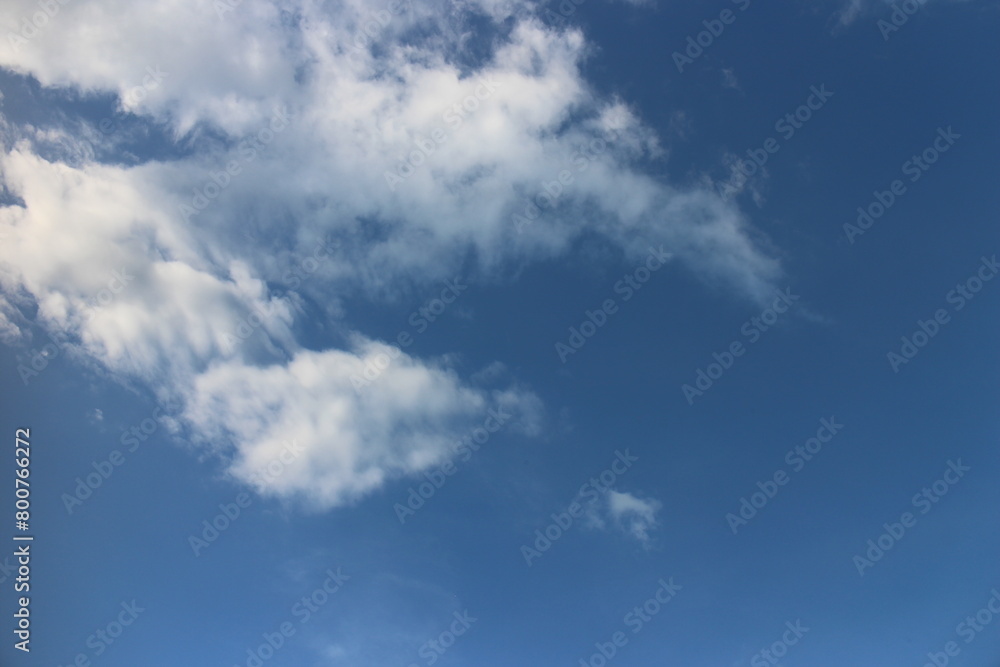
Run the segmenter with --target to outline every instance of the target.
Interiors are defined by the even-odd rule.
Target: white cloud
[[[698,276],[754,299],[767,293],[781,270],[735,207],[707,188],[671,186],[636,166],[665,156],[654,134],[622,100],[599,98],[579,70],[590,49],[580,31],[545,28],[520,4],[482,1],[462,9],[445,2],[416,3],[385,21],[385,3],[246,0],[220,18],[210,0],[130,2],[73,0],[23,45],[0,39],[0,65],[37,78],[44,86],[118,95],[122,106],[172,130],[186,157],[153,159],[131,166],[98,162],[108,140],[78,120],[69,134],[63,128],[3,127],[2,182],[25,206],[0,207],[0,284],[8,298],[0,303],[0,335],[15,336],[8,300],[23,294],[37,302],[39,324],[70,334],[72,357],[108,370],[124,381],[144,381],[203,438],[232,443],[233,474],[240,477],[291,433],[307,448],[302,459],[262,491],[326,506],[354,501],[393,476],[411,473],[438,462],[456,428],[488,406],[489,395],[458,378],[444,363],[407,358],[373,386],[370,398],[356,397],[345,376],[367,360],[379,344],[355,333],[338,301],[343,294],[383,296],[451,277],[472,249],[483,278],[506,279],[509,265],[564,253],[582,232],[597,232],[632,255],[661,243]],[[343,240],[343,246],[295,289],[327,306],[331,333],[354,344],[318,352],[302,349],[297,332],[303,300],[271,293],[324,236]],[[442,30],[443,15],[477,8],[493,18],[494,50],[477,63],[461,58],[456,34]],[[510,216],[522,212],[566,171],[573,179],[520,234]],[[5,5],[0,30],[20,31],[20,18],[38,10],[34,1],[20,0]],[[434,147],[410,175],[390,188],[385,177],[431,141]],[[264,313],[255,335],[232,346],[232,333],[252,313]],[[139,99],[128,92],[141,85],[151,66],[169,74]],[[96,305],[114,270],[133,277],[107,301]],[[186,220],[194,192],[213,193],[209,205]],[[267,128],[277,110],[287,110],[292,120],[277,134]],[[240,169],[222,189],[209,186],[232,162]],[[512,390],[507,400],[518,406],[536,400],[529,392]],[[365,25],[375,35],[364,49],[354,44]],[[90,152],[69,140],[72,135],[98,147]],[[516,13],[509,35],[499,21]]]
[[[350,377],[363,375],[365,365],[376,363],[380,354],[391,355],[394,351],[385,344],[358,339],[352,351],[298,352],[289,363],[258,367],[230,362],[216,365],[198,377],[183,416],[192,426],[196,440],[239,443],[231,471],[240,481],[257,482],[259,492],[299,499],[320,508],[350,503],[382,485],[385,480],[420,471],[438,464],[451,455],[462,432],[477,421],[482,422],[490,408],[502,407],[516,420],[531,425],[537,418],[536,399],[528,392],[496,392],[491,395],[464,385],[449,369],[420,362],[401,352],[371,385],[356,390]],[[288,443],[295,443],[285,465],[276,465],[271,476],[265,473],[268,464],[279,460]]]
[[[843,26],[849,25],[855,21],[861,13],[866,4],[866,0],[846,0],[838,16],[839,24]]]
[[[891,9],[894,4],[901,5],[900,0],[842,0],[842,6],[836,16],[839,27],[849,26],[861,17],[867,15],[872,17],[873,24],[878,18],[888,19],[888,16],[881,16],[881,14]],[[918,2],[918,11],[932,0],[912,0]],[[951,2],[966,2],[969,0],[947,0]]]
[[[736,90],[741,90],[738,80],[733,69],[731,68],[722,68],[723,82],[723,87]]]
[[[656,516],[662,506],[661,502],[655,499],[642,499],[628,492],[619,492],[612,489],[606,489],[596,498],[586,502],[585,525],[593,529],[607,530],[611,528],[618,530],[644,544],[648,544],[650,531],[658,526]]]
[[[654,499],[643,500],[629,493],[622,493],[611,490],[608,493],[608,511],[615,523],[635,538],[644,543],[649,539],[649,530],[656,526],[656,515],[662,506],[660,502]]]
[[[8,345],[13,345],[18,343],[22,340],[23,334],[21,328],[17,323],[21,318],[17,309],[9,303],[7,299],[0,293],[0,341]]]

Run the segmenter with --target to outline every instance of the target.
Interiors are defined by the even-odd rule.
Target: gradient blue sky
[[[929,0],[886,41],[878,28],[894,9],[879,1],[638,3],[587,0],[565,21],[552,21],[559,3],[417,3],[403,8],[358,49],[357,30],[387,4],[246,1],[220,16],[207,0],[142,5],[72,0],[25,43],[0,39],[0,331],[1,423],[11,445],[0,471],[12,477],[14,430],[30,426],[32,438],[32,651],[13,649],[14,581],[0,555],[1,664],[130,666],[241,665],[284,623],[294,631],[263,664],[269,667],[603,665],[594,655],[622,631],[609,666],[922,666],[953,642],[949,665],[1000,666],[1000,614],[975,633],[966,625],[1000,588],[998,402],[1000,280],[986,280],[971,299],[952,291],[995,273],[1000,193],[989,170],[1000,147],[996,3]],[[680,73],[671,55],[727,8],[736,19]],[[734,534],[726,517],[781,470],[788,481]],[[898,178],[906,189],[869,229],[850,240],[845,228]],[[856,559],[907,511],[916,521],[862,577]],[[437,128],[447,138],[394,190],[384,177]],[[125,461],[70,513],[65,497],[117,449]],[[742,352],[703,394],[687,401],[683,389],[736,341]],[[943,309],[937,333],[896,373],[887,356]],[[610,298],[613,313],[563,364],[556,348]],[[519,234],[512,219],[565,170],[573,179]],[[247,507],[196,556],[190,538],[239,497]],[[788,138],[775,125],[823,86],[834,94]],[[186,216],[183,209],[230,162],[242,167],[205,209]],[[455,129],[442,119],[449,102],[475,98],[480,80],[500,82]],[[801,468],[787,454],[816,435],[824,419],[844,426]],[[916,181],[904,168],[948,129],[959,136]],[[573,505],[573,523],[528,565],[523,549]],[[401,524],[398,506],[431,475],[447,481]],[[110,645],[94,639],[133,600],[144,610]],[[621,287],[648,260],[650,245],[672,255],[637,291]],[[739,161],[773,137],[780,147],[749,179],[738,177]],[[656,595],[664,581],[681,587],[647,622],[628,615]],[[39,8],[32,2],[9,2],[0,13],[5,36]],[[87,312],[120,266],[135,276],[88,319]],[[809,629],[776,664],[759,653],[782,641],[796,621]],[[797,297],[766,331],[757,325],[778,291]],[[625,451],[638,460],[607,487],[592,483]],[[39,372],[21,379],[52,335],[62,342]],[[236,324],[256,309],[268,316],[241,341]],[[494,433],[479,432],[491,409],[512,414]],[[944,477],[947,493],[929,506],[918,495]],[[428,644],[454,629],[464,630],[442,654]],[[147,440],[121,440],[155,413]],[[275,474],[258,474],[284,451],[296,451]],[[168,73],[136,95],[151,66]],[[262,136],[280,108],[292,120]],[[315,594],[325,602],[306,614],[300,600]],[[389,363],[363,381],[366,364]]]

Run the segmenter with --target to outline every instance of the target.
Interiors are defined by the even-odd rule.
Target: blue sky
[[[15,476],[15,430],[30,427],[30,530],[6,535],[31,534],[30,653],[15,648],[16,541],[0,552],[1,665],[341,667],[627,665],[1000,665],[1000,534],[992,522],[998,491],[998,196],[990,169],[998,147],[997,5],[976,0],[893,5],[874,0],[800,2],[780,7],[750,2],[429,2],[71,2],[49,6],[17,1],[0,9],[0,372],[5,381],[0,419],[11,449],[0,470]]]

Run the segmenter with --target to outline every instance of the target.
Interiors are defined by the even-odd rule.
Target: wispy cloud
[[[472,250],[484,279],[503,278],[506,265],[564,254],[582,234],[597,232],[635,257],[661,242],[696,276],[754,300],[767,293],[782,270],[735,206],[704,187],[670,184],[641,170],[642,160],[663,159],[657,137],[625,102],[597,94],[580,72],[590,48],[580,31],[551,29],[532,16],[529,3],[413,3],[381,24],[362,49],[353,42],[378,7],[351,0],[332,9],[301,1],[284,7],[248,0],[219,16],[205,2],[76,2],[63,5],[57,21],[20,48],[0,42],[0,65],[76,93],[111,93],[151,125],[164,126],[187,148],[182,157],[160,157],[125,166],[65,140],[63,152],[45,147],[71,135],[63,127],[7,129],[8,152],[0,158],[4,185],[24,204],[0,208],[0,281],[6,294],[24,294],[37,308],[38,324],[67,334],[73,358],[109,371],[124,382],[145,384],[205,441],[230,443],[233,472],[292,431],[308,448],[300,473],[263,492],[305,497],[321,507],[351,502],[391,478],[435,464],[461,420],[480,409],[487,395],[440,362],[407,357],[369,404],[342,389],[347,376],[380,345],[356,331],[340,297],[382,298],[450,277]],[[324,306],[334,341],[320,353],[304,349],[298,333],[306,302],[273,289],[324,237],[341,239],[340,250],[293,290]],[[460,57],[458,35],[443,29],[448,14],[463,11],[487,20],[495,48],[474,63]],[[551,210],[518,235],[510,218],[528,197],[566,170],[576,179]],[[113,267],[136,277],[114,301],[87,318],[86,309]],[[180,208],[221,179],[226,181],[193,224]],[[253,335],[235,347],[226,342],[236,323],[265,312]],[[140,96],[129,94],[151,64],[170,74]],[[253,145],[279,109],[292,119],[279,135]],[[0,330],[8,340],[17,336],[17,324],[4,301]],[[17,1],[0,27],[37,8],[34,2]],[[608,147],[580,168],[579,150],[598,141]],[[457,123],[446,112],[469,99],[477,106]],[[391,188],[386,177],[408,164],[414,171]],[[531,392],[511,389],[511,402],[531,402]]]

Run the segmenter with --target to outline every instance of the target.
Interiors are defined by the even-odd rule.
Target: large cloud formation
[[[421,360],[400,352],[372,386],[356,387],[348,380],[387,349],[352,328],[340,296],[391,297],[404,285],[426,285],[452,277],[470,255],[483,278],[502,279],[511,266],[565,252],[582,233],[598,233],[633,256],[661,243],[693,273],[753,300],[767,294],[781,269],[736,207],[706,188],[673,186],[644,172],[643,165],[666,155],[656,136],[622,100],[601,98],[580,74],[590,49],[580,30],[548,26],[530,2],[315,2],[308,0],[53,1],[47,14],[32,0],[14,0],[0,12],[0,65],[50,88],[80,95],[115,95],[120,111],[166,131],[180,151],[125,162],[110,158],[123,139],[79,117],[46,128],[0,120],[0,179],[11,203],[0,208],[0,334],[7,343],[23,335],[27,312],[37,324],[64,337],[73,356],[126,381],[145,384],[201,439],[229,458],[232,474],[280,497],[299,497],[320,508],[350,503],[392,478],[421,471],[448,456],[454,440],[499,400],[534,429],[540,401],[525,389],[489,390],[461,378],[442,360]],[[305,348],[297,328],[306,301],[318,303],[343,344],[320,352]],[[302,453],[278,480],[253,473],[293,437]]]

